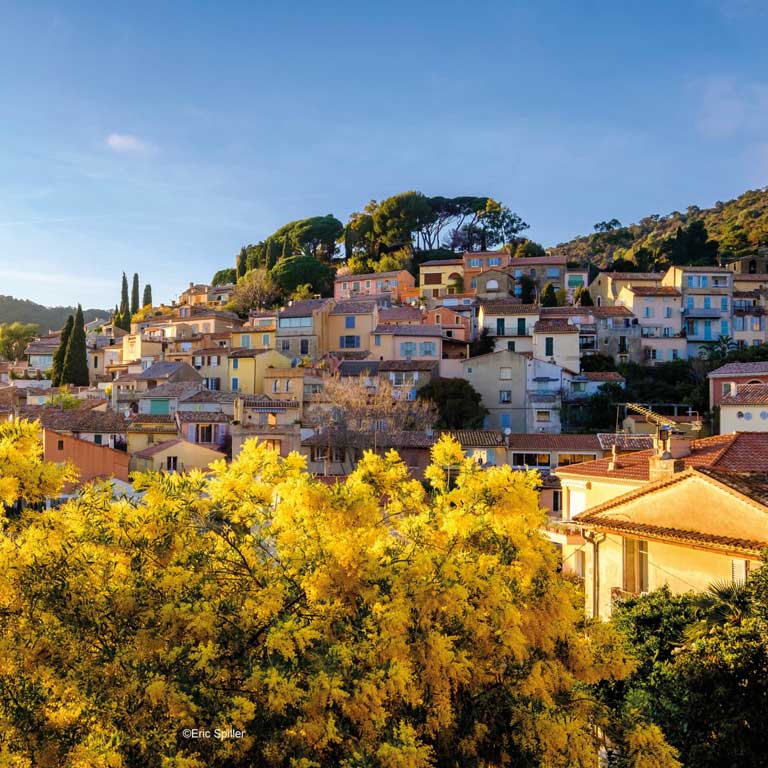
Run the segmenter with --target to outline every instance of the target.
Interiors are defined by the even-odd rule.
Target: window
[[[239,359],[237,358],[233,358],[232,361],[232,366],[233,370],[238,370],[239,366]]]
[[[470,281],[470,288],[474,290],[477,288],[477,278],[473,277]]]
[[[582,453],[559,453],[558,466],[566,466],[594,460],[597,458],[596,454]]]
[[[522,276],[523,270],[521,269],[515,269],[514,272],[514,277],[519,280]]]
[[[95,434],[94,437],[94,443],[97,445],[102,445],[102,437],[104,437],[100,434]]]
[[[584,283],[583,275],[568,274],[567,284],[569,288],[583,287]]]
[[[377,346],[381,346],[381,336],[379,335],[375,335],[374,338],[374,345]]]
[[[270,339],[270,338],[269,334],[262,334],[261,339],[261,343],[263,348],[269,347]]]
[[[562,509],[562,490],[553,490],[553,501],[552,512],[560,512]]]
[[[284,383],[284,392],[286,393],[290,393],[291,389],[291,383],[290,379],[286,379]]]
[[[431,341],[420,342],[420,355],[427,357],[432,357],[436,356],[436,343]]]
[[[489,279],[486,283],[486,291],[499,291],[499,284],[498,280],[494,279]]]
[[[201,443],[213,443],[213,426],[209,424],[210,425],[198,425],[196,429],[196,442]]]
[[[559,278],[560,270],[556,267],[551,267],[546,269],[546,278]]]
[[[258,326],[260,327],[271,326],[273,323],[273,321],[269,319],[264,319],[266,320],[259,320],[258,322]]]
[[[298,317],[280,318],[279,320],[278,327],[282,329],[308,327],[312,327],[312,319],[311,315],[306,317]]]
[[[250,348],[251,344],[251,338],[250,334],[241,334],[240,340],[241,346],[246,348]]]
[[[650,360],[655,361],[657,360],[657,349],[653,348],[649,349],[649,354]]]
[[[300,339],[300,355],[307,355],[309,352],[309,339]]]
[[[720,331],[720,335],[724,336],[728,336],[729,334],[729,325],[727,320],[722,320],[721,323]]]
[[[499,378],[503,380],[512,380],[512,367],[500,367],[500,373]]]
[[[517,335],[522,336],[526,335],[526,323],[525,318],[517,318]]]
[[[232,379],[231,377],[231,387],[232,391],[238,391],[239,387],[239,380],[237,377],[233,377]]]
[[[93,365],[94,369],[98,368],[98,358],[99,357],[95,356],[93,358]]]
[[[726,297],[721,297],[721,311],[728,311],[729,308],[728,303],[728,298]]]
[[[551,422],[551,412],[548,410],[536,410],[536,422]]]
[[[176,471],[178,466],[178,456],[166,456],[166,469],[169,471]]]
[[[515,350],[515,342],[513,341],[508,341],[507,343],[507,347],[508,351],[510,351],[514,352]]]
[[[499,403],[508,404],[512,402],[511,390],[499,390]]]
[[[340,336],[340,349],[356,349],[360,347],[360,336],[352,335],[345,336]]]
[[[502,337],[505,333],[505,318],[496,318],[496,335],[501,335]]]
[[[669,307],[665,307],[665,312],[664,317],[667,318],[671,318],[673,313],[672,307],[667,306]]]
[[[487,265],[490,267],[495,267],[500,266],[501,262],[500,258],[498,257],[489,257],[487,260]]]
[[[654,317],[654,308],[651,306],[647,306],[643,308],[645,309],[643,314],[645,318],[650,318]]]
[[[550,467],[550,455],[547,453],[513,453],[512,465],[518,467],[526,466],[533,467]]]
[[[503,429],[507,428],[511,428],[511,415],[506,413],[502,413],[500,417],[500,424]]]
[[[704,296],[703,303],[704,310],[705,309],[711,309],[711,297],[709,296]]]
[[[401,342],[400,347],[400,355],[403,357],[411,357],[415,355],[417,351],[417,346],[415,342]]]
[[[327,446],[314,446],[311,451],[311,461],[316,462],[321,462],[328,461],[337,463],[344,462],[345,458],[345,452],[343,448],[333,447],[329,450]]]
[[[290,351],[290,340],[288,339],[281,339],[280,342],[280,350],[284,352]]]
[[[688,296],[687,299],[687,308],[689,309],[693,309],[695,305],[694,298],[693,296]]]
[[[272,391],[273,393],[277,393],[279,392],[280,384],[280,380],[278,379],[274,379],[272,383]]]
[[[648,591],[648,555],[647,542],[640,539],[624,538],[623,543],[624,576],[623,587],[625,591],[634,594]]]
[[[57,450],[59,451],[63,451],[64,449],[64,441],[62,440],[58,440],[57,443]]]
[[[354,329],[355,327],[355,320],[356,320],[354,316],[348,316],[346,317],[345,318],[345,328],[348,329]]]
[[[554,337],[545,337],[545,356],[550,357],[554,355]]]
[[[672,360],[678,360],[679,358],[679,350],[677,349],[672,349],[671,352],[671,356]]]
[[[471,258],[469,261],[469,266],[472,267],[480,267],[483,261],[479,258]]]

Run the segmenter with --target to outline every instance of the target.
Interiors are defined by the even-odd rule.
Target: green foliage
[[[124,271],[122,274],[121,293],[121,298],[119,310],[122,318],[128,318],[128,323],[130,323],[130,309],[128,283],[126,275]]]
[[[140,309],[139,300],[139,277],[138,273],[134,273],[132,282],[130,311],[132,316]]]
[[[626,745],[616,750],[609,764],[619,766],[629,765],[629,737],[632,727],[639,722],[652,722],[662,731],[685,765],[706,768],[725,765],[764,766],[765,746],[762,726],[768,698],[768,635],[762,617],[766,609],[765,576],[760,570],[747,584],[715,584],[704,594],[672,595],[668,588],[620,602],[614,612],[612,623],[627,639],[628,649],[638,660],[637,670],[623,681],[601,683],[598,694],[609,709],[621,713],[616,730],[609,734],[616,745]]]
[[[235,268],[225,268],[227,269],[222,269],[216,272],[213,277],[211,283],[214,286],[230,285],[236,283],[238,278],[237,269]]]
[[[16,322],[8,324],[0,324],[0,357],[10,361],[17,361],[21,359],[29,342],[33,340],[37,334],[39,327],[35,324],[26,324]]]
[[[15,322],[37,325],[41,333],[57,330],[63,327],[69,316],[75,314],[76,308],[60,306],[54,307],[47,307],[28,300],[23,300],[0,295],[0,324],[11,324]],[[109,315],[108,310],[96,309],[88,309],[83,311],[86,322],[97,319],[106,321]]]
[[[483,327],[480,333],[470,344],[470,356],[473,357],[494,352],[495,341],[493,336],[491,336],[487,327]]]
[[[561,288],[555,292],[556,304],[558,306],[566,306],[567,302],[567,293],[565,289]]]
[[[526,238],[520,238],[515,242],[509,244],[507,248],[513,258],[538,258],[546,256],[546,249],[540,244]]]
[[[59,384],[67,384],[75,386],[87,386],[89,382],[89,374],[87,362],[86,339],[82,309],[78,306],[71,333],[68,341]]]
[[[557,295],[553,284],[550,282],[544,286],[540,296],[540,305],[543,307],[554,307],[558,305]]]
[[[148,282],[144,288],[142,300],[142,307],[152,306],[153,301],[152,296],[152,290],[151,286]]]
[[[598,353],[599,354],[589,355],[581,358],[581,368],[582,372],[591,372],[616,371],[616,364],[614,360],[611,356]]]
[[[551,252],[582,263],[590,262],[600,267],[607,267],[618,251],[639,271],[648,271],[658,255],[663,257],[662,248],[675,248],[674,243],[679,228],[687,229],[693,222],[700,221],[711,239],[719,245],[720,253],[726,260],[753,254],[761,247],[768,247],[768,188],[746,191],[737,198],[724,203],[719,201],[713,208],[703,209],[691,205],[684,213],[676,211],[665,216],[651,215],[634,224],[588,235],[557,246]],[[693,243],[694,258],[708,260],[713,248],[701,237],[703,230],[688,232],[697,243]]]
[[[59,386],[62,382],[62,376],[67,349],[72,332],[74,323],[74,315],[70,315],[65,324],[60,336],[60,342],[53,357],[51,373],[51,382],[52,386]]]
[[[301,285],[309,285],[314,293],[329,294],[332,290],[333,280],[335,272],[333,268],[324,264],[313,256],[293,256],[281,259],[278,263],[269,273],[269,277],[280,289],[286,295],[290,295]]]
[[[470,429],[481,428],[488,411],[483,405],[481,396],[465,378],[434,378],[417,391],[417,397],[422,400],[432,402],[438,409],[439,418],[435,426],[445,429]]]
[[[587,287],[583,286],[579,286],[574,292],[573,301],[574,305],[584,307],[589,306],[593,306],[594,302]]]
[[[536,286],[534,281],[527,275],[523,274],[517,281],[521,289],[519,297],[524,304],[533,304],[536,300]]]

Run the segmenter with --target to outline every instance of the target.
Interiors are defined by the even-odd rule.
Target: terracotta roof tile
[[[590,371],[584,372],[581,375],[586,377],[589,381],[604,382],[625,382],[626,380],[622,375],[615,371]]]
[[[747,375],[768,374],[768,361],[762,361],[760,362],[736,362],[728,363],[712,371],[708,375],[710,378],[715,377],[739,375]]]
[[[438,325],[408,325],[386,324],[379,324],[373,331],[374,334],[381,335],[410,336],[438,337],[442,337],[442,328]]]
[[[722,398],[721,402],[721,406],[754,405],[763,405],[768,404],[768,384],[743,384],[737,387],[736,393],[728,395]]]
[[[579,331],[577,326],[569,323],[565,320],[557,319],[551,319],[549,320],[540,320],[535,323],[534,328],[534,333],[578,333]]]
[[[602,450],[597,434],[570,434],[566,433],[558,434],[536,433],[515,433],[508,436],[509,450],[521,452],[568,451],[593,451],[598,452]]]

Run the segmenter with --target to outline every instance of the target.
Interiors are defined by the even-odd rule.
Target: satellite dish
[[[512,431],[510,427],[505,427],[503,431],[503,434],[508,437],[509,436],[511,435]]]

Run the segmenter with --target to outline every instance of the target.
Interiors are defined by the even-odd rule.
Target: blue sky
[[[410,189],[441,195],[488,194],[506,203],[532,225],[529,235],[548,246],[589,231],[595,221],[617,217],[624,223],[695,204],[706,206],[768,183],[768,5],[760,0],[699,0],[656,2],[429,2],[251,2],[0,2],[0,292],[51,304],[115,305],[122,270],[152,283],[156,301],[171,299],[190,281],[208,281],[216,269],[231,265],[239,248],[295,218],[333,213],[342,220],[370,200]]]

